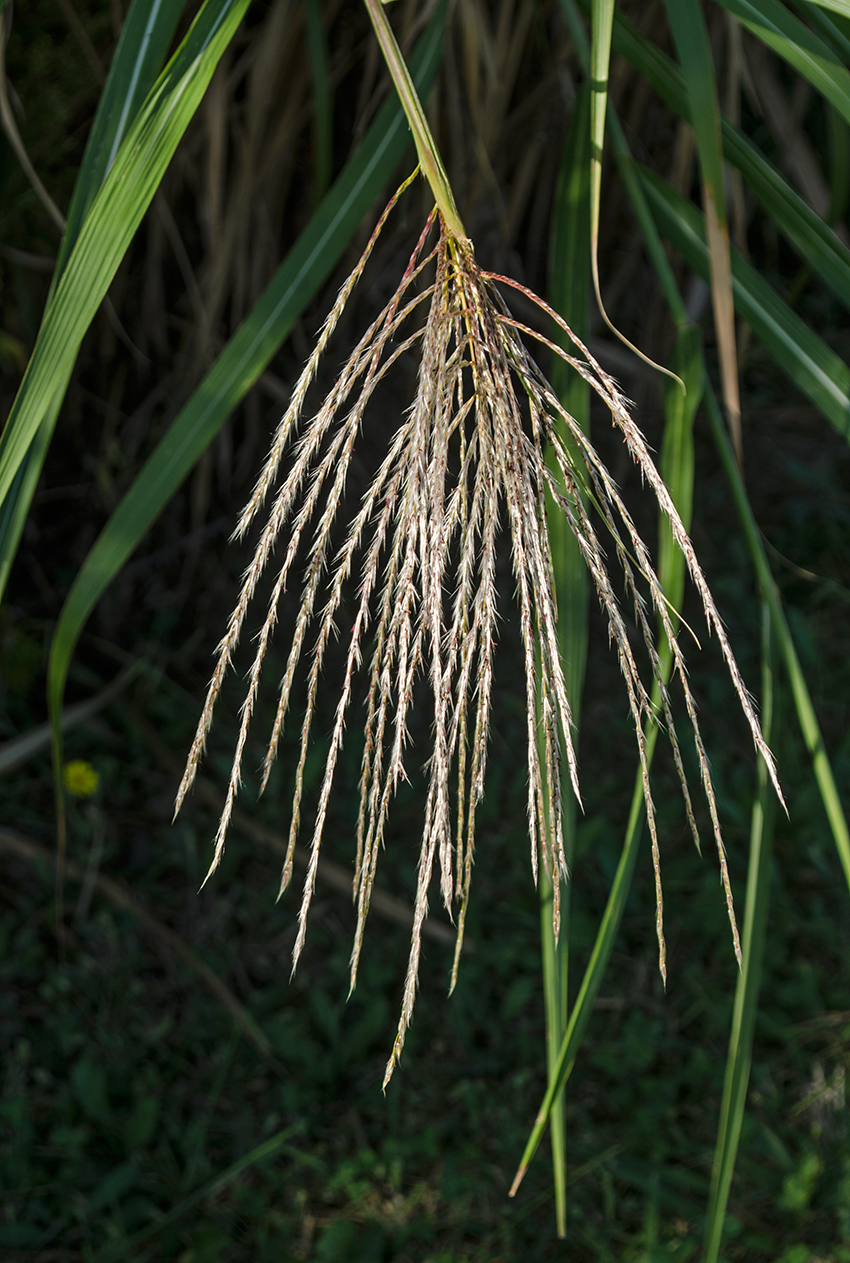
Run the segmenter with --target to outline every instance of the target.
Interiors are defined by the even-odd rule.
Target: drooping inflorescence
[[[304,769],[325,653],[352,570],[360,577],[340,694],[316,810],[292,968],[302,952],[330,796],[356,680],[365,664],[367,708],[353,887],[358,916],[350,967],[354,987],[378,858],[394,793],[402,777],[415,680],[427,676],[433,707],[433,737],[409,959],[398,1031],[385,1076],[387,1082],[402,1050],[417,988],[422,931],[435,867],[445,907],[459,906],[452,988],[456,979],[473,865],[476,810],[484,792],[494,668],[497,540],[503,520],[509,528],[524,655],[527,719],[528,823],[535,880],[539,862],[552,880],[554,929],[558,933],[560,880],[566,877],[562,824],[562,774],[580,796],[569,703],[558,649],[557,616],[547,521],[546,496],[564,513],[591,575],[618,657],[637,737],[656,879],[659,964],[665,974],[659,847],[644,741],[646,725],[662,721],[669,735],[693,833],[696,827],[669,698],[645,598],[646,589],[683,690],[714,830],[736,951],[740,948],[714,793],[691,690],[661,584],[616,485],[587,437],[562,404],[527,348],[534,340],[572,365],[603,401],[667,518],[721,647],[755,742],[778,790],[775,770],[711,595],[683,525],[617,386],[552,309],[522,285],[479,269],[469,240],[451,235],[437,210],[429,216],[394,295],[358,342],[316,414],[302,426],[304,401],[318,364],[389,213],[409,180],[393,199],[334,305],[278,428],[265,467],[236,530],[243,537],[277,482],[285,452],[289,458],[224,638],[177,800],[178,810],[197,772],[216,702],[258,583],[281,537],[286,545],[257,643],[210,874],[219,863],[239,784],[246,741],[280,601],[303,543],[310,541],[300,603],[264,767],[263,789],[276,755],[300,658],[309,649],[307,693],[281,892],[290,882],[301,813]],[[398,359],[417,348],[419,357],[418,389],[341,544],[334,544],[334,529],[364,412],[378,385]],[[612,542],[651,666],[662,711],[657,716],[636,662],[589,504]],[[519,290],[571,340],[570,352],[512,316],[502,290]]]

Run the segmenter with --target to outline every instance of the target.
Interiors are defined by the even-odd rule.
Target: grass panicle
[[[428,893],[436,869],[444,906],[459,904],[454,986],[470,890],[477,808],[484,794],[496,648],[498,535],[504,519],[509,527],[526,677],[528,786],[527,815],[535,880],[541,863],[553,886],[553,930],[558,937],[560,877],[566,877],[562,811],[562,775],[580,802],[572,719],[558,644],[557,614],[545,496],[547,488],[568,522],[606,614],[637,736],[656,878],[659,964],[666,978],[659,846],[643,732],[655,712],[638,666],[599,535],[579,490],[584,490],[612,542],[654,678],[694,834],[696,827],[670,703],[647,607],[653,607],[682,687],[714,830],[736,953],[740,948],[714,792],[685,666],[660,580],[618,489],[583,429],[565,409],[527,348],[534,341],[569,364],[601,398],[667,519],[718,640],[755,742],[778,792],[775,770],[692,544],[618,387],[559,316],[542,300],[517,282],[478,268],[470,240],[452,234],[437,208],[429,216],[394,295],[358,342],[316,414],[303,424],[304,401],[321,357],[405,182],[388,206],[358,263],[341,290],[272,441],[269,457],[235,533],[244,536],[277,482],[285,454],[288,460],[225,635],[176,802],[178,810],[197,773],[221,687],[261,577],[281,536],[287,542],[255,649],[231,774],[208,877],[219,864],[239,785],[247,737],[280,602],[302,547],[307,546],[306,574],[262,777],[265,788],[284,724],[300,659],[313,636],[287,854],[280,887],[287,889],[301,814],[305,764],[325,653],[357,558],[359,587],[327,759],[318,797],[292,967],[302,953],[328,807],[356,677],[365,663],[368,685],[353,893],[358,915],[349,975],[354,988],[371,892],[391,802],[404,771],[415,679],[427,676],[433,708],[433,744],[419,857],[413,933],[397,1034],[384,1083],[400,1057],[414,1006]],[[400,357],[416,347],[420,358],[417,393],[340,545],[334,531],[363,414],[379,384]],[[512,315],[503,295],[516,289],[569,338],[570,352]]]

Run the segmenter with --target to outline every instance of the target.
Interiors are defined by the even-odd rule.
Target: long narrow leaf
[[[737,980],[732,1024],[706,1223],[706,1263],[717,1263],[721,1246],[728,1200],[746,1103],[766,932],[771,869],[773,824],[776,799],[762,758],[758,762],[757,787],[751,819],[750,848],[742,946],[742,967]],[[762,703],[760,716],[763,734],[771,745],[775,744],[777,725],[775,690],[775,638],[772,634],[770,605],[763,600],[762,673]]]
[[[850,368],[799,318],[760,274],[733,250],[732,271],[736,307],[788,376],[820,409],[840,434],[850,440]],[[683,255],[691,267],[705,279],[710,278],[702,215],[696,208],[653,173],[640,167],[641,177],[660,229]]]
[[[123,143],[81,229],[39,333],[37,342],[4,431],[0,453],[0,503],[4,499],[56,392],[74,362],[81,341],[118,268],[179,141],[201,99],[219,59],[242,18],[250,0],[206,0],[188,34],[146,100]]]
[[[89,135],[68,212],[65,232],[57,261],[57,274],[61,273],[87,214],[140,108],[159,75],[184,5],[178,0],[133,0],[126,16]]]
[[[383,0],[363,0],[387,66],[413,136],[421,171],[428,183],[445,224],[455,238],[462,240],[467,236],[456,205],[452,188],[426,118],[416,87],[384,10]]]
[[[830,47],[782,4],[777,0],[720,0],[721,4],[749,30],[806,78],[850,122],[850,73]]]
[[[713,396],[709,390],[706,394],[707,409],[714,439],[727,476],[763,598],[769,603],[773,632],[789,679],[797,717],[806,747],[812,760],[814,773],[848,886],[850,889],[850,833],[816,715],[758,527],[717,410],[712,404]]]
[[[711,46],[700,0],[666,0],[666,9],[686,88],[704,183],[712,201],[718,202],[717,215],[720,224],[725,226],[726,216],[723,195],[724,182],[720,134],[720,114]]]
[[[547,1089],[511,1188],[511,1197],[515,1194],[542,1137],[554,1104],[570,1076],[603,979],[620,924],[630,888],[641,837],[644,817],[644,799],[642,773],[638,768],[623,848],[597,935],[554,1067],[550,1072]],[[679,333],[673,367],[678,378],[685,386],[671,384],[667,387],[666,404],[667,425],[682,426],[689,435],[701,394],[701,383],[704,370],[699,332],[694,326],[684,326]],[[663,470],[680,497],[680,516],[692,503],[692,482],[688,482],[688,469],[694,469],[689,441],[684,439],[667,447],[668,455],[680,461],[678,468]],[[667,548],[665,556],[666,571],[659,571],[663,587],[673,605],[678,584],[684,584],[684,569],[676,548]],[[644,736],[647,766],[651,766],[658,735],[658,726],[653,722],[647,726]],[[671,664],[669,654],[662,657],[662,667],[668,678]],[[653,692],[653,704],[658,704],[657,685]],[[690,521],[684,518],[686,529]]]
[[[589,248],[590,198],[590,134],[588,128],[591,95],[585,87],[577,92],[574,114],[556,193],[552,247],[550,288],[553,306],[581,339],[589,336],[591,267]],[[587,569],[562,512],[552,513],[549,528],[558,599],[558,626],[565,672],[565,680],[573,719],[578,723],[587,649]],[[590,392],[585,380],[558,358],[553,365],[553,385],[565,407],[587,433],[590,420]],[[566,337],[560,329],[557,336],[566,342]],[[570,444],[569,436],[564,432],[563,442]]]
[[[670,264],[661,241],[633,163],[632,156],[621,125],[614,109],[609,102],[607,121],[613,150],[619,173],[641,231],[658,279],[678,326],[687,322],[687,317]],[[590,67],[590,49],[576,0],[560,0],[560,8],[571,35],[582,68],[587,75]],[[618,30],[619,17],[617,13],[614,31],[615,44]]]
[[[582,340],[588,336],[590,309],[589,191],[590,177],[590,92],[585,86],[577,94],[555,198],[553,224],[550,289],[553,306]],[[587,649],[588,580],[586,567],[562,512],[549,502],[547,512],[558,613],[558,635],[566,688],[574,725],[578,731]],[[569,945],[569,884],[560,893],[560,938],[555,942],[552,913],[552,887],[544,870],[540,875],[541,927],[548,1069],[553,1072],[567,1020]],[[551,1120],[551,1134],[558,1237],[566,1237],[566,1128],[563,1092],[555,1100]],[[589,386],[579,375],[556,358],[553,384],[565,408],[587,432],[590,418]],[[565,855],[571,870],[575,852],[576,800],[569,788],[563,806]],[[573,442],[568,435],[562,434],[565,444]]]
[[[76,577],[61,613],[51,648],[48,679],[49,712],[54,719],[60,714],[68,668],[78,637],[96,603],[216,434],[272,358],[302,311],[336,265],[356,229],[403,154],[409,138],[402,111],[393,97],[387,102],[357,150],[254,307],[160,441],[99,536]],[[410,64],[420,91],[426,92],[433,81],[441,53],[446,7],[443,2],[416,47]]]
[[[665,375],[669,375],[669,370],[655,362],[636,346],[616,327],[607,314],[602,298],[598,270],[598,236],[601,193],[602,160],[608,104],[608,79],[614,11],[614,0],[590,0],[592,16],[592,35],[589,53],[571,0],[561,0],[561,6],[576,43],[585,68],[589,70],[591,97],[590,241],[592,282],[598,309],[605,323],[614,335],[644,363]]]
[[[547,1089],[510,1190],[510,1197],[515,1195],[540,1142],[555,1102],[568,1081],[605,973],[630,888],[643,824],[644,812],[643,786],[639,775],[633,796],[624,844],[594,946],[569,1018],[568,1026],[554,1065],[549,1074]],[[657,738],[657,729],[653,727],[646,735],[646,758],[651,761]]]
[[[813,2],[813,0],[792,0],[793,5],[801,14],[804,19],[832,49],[845,65],[850,64],[850,41],[835,21],[824,12],[824,8],[832,8],[832,5],[821,6],[820,2]],[[845,0],[836,0],[846,6],[842,9],[833,10],[850,18],[850,4]]]
[[[26,521],[28,513],[64,398],[71,372],[70,368],[58,384],[33,441],[16,473],[6,498],[0,505],[0,600],[4,594]]]
[[[820,7],[836,13],[850,20],[850,0],[812,0],[813,3]]]
[[[679,391],[672,383],[665,388],[665,425],[660,454],[660,471],[685,526],[689,529],[693,513],[694,464],[693,429],[695,417],[703,396],[702,368],[703,364],[702,337],[698,326],[686,324],[680,327],[674,359],[673,367],[685,384],[686,392]],[[659,530],[659,574],[662,578],[665,594],[674,610],[680,610],[684,597],[686,566],[684,557],[674,539],[668,518],[662,517]]]
[[[133,0],[122,29],[89,135],[75,186],[48,298],[50,302],[87,213],[140,106],[159,74],[183,5],[165,0]],[[0,509],[0,593],[2,597],[64,397],[71,371],[69,367],[56,383],[55,389],[33,440]]]
[[[738,169],[760,202],[804,260],[816,271],[850,311],[850,252],[829,227],[808,205],[761,153],[753,142],[725,116],[720,116],[724,157]],[[618,12],[616,16],[613,40],[615,49],[628,59],[650,82],[667,105],[682,118],[690,120],[691,116],[684,78],[675,63]]]
[[[614,12],[614,0],[592,0],[592,21],[590,83],[591,94],[590,115],[591,149],[590,198],[590,233],[592,274],[598,303],[602,307],[599,291],[598,266],[598,238],[601,196],[602,154],[604,145],[610,59]]]
[[[720,115],[712,52],[700,0],[666,0],[667,13],[686,83],[691,117],[695,133],[702,175],[703,198],[710,266],[712,304],[718,347],[724,400],[733,441],[739,461],[743,458],[734,305],[731,277],[729,230],[726,217]]]

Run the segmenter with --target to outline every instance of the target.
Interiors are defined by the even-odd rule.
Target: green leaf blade
[[[703,178],[717,207],[718,220],[722,226],[726,222],[719,104],[717,94],[714,66],[708,34],[700,0],[665,0],[668,18],[682,70],[690,107],[689,112],[695,132]]]
[[[850,831],[811,697],[767,556],[761,534],[746,493],[741,475],[730,448],[712,392],[706,389],[707,410],[714,440],[723,464],[763,597],[769,603],[772,626],[790,685],[799,726],[812,764],[825,812],[849,889],[850,885]]]
[[[725,117],[721,116],[724,157],[738,168],[750,188],[800,255],[821,277],[850,311],[850,252],[827,225],[807,204],[745,134]],[[664,52],[646,38],[622,15],[617,13],[614,31],[614,45],[650,82],[663,101],[681,118],[691,120],[690,103],[681,71]]]
[[[720,0],[724,8],[735,17],[752,33],[798,71],[850,122],[850,73],[830,47],[777,0]]]
[[[722,1242],[726,1213],[746,1105],[766,934],[771,872],[773,829],[776,801],[764,761],[758,761],[757,788],[751,815],[750,847],[742,943],[742,967],[737,981],[706,1224],[706,1263],[717,1263]],[[766,741],[774,747],[778,728],[775,700],[777,656],[769,601],[762,599],[762,690],[761,723]]]
[[[84,220],[103,182],[134,119],[160,72],[183,6],[170,0],[133,0],[124,22],[87,142],[83,160],[68,212],[66,230],[60,249],[56,271],[60,276]]]
[[[590,257],[590,90],[585,84],[577,94],[555,194],[550,270],[550,293],[553,306],[580,338],[587,339],[590,323],[591,264]],[[567,694],[577,741],[587,653],[588,579],[586,566],[562,512],[547,497],[547,518],[558,615],[557,631]],[[554,1071],[568,1016],[569,918],[570,884],[562,885],[560,892],[560,935],[556,944],[552,917],[553,887],[544,870],[539,880],[547,1062],[550,1075]],[[565,1238],[567,1230],[567,1183],[565,1102],[563,1092],[555,1099],[551,1120],[552,1159],[558,1237]],[[556,356],[553,363],[552,383],[564,407],[587,432],[590,419],[590,390],[585,380]],[[563,809],[565,855],[571,869],[575,848],[577,805],[571,787],[565,787]],[[562,441],[573,446],[564,424],[560,423]],[[557,333],[562,345],[568,340],[561,329]],[[552,461],[553,473],[559,477],[556,461]]]
[[[61,380],[69,373],[84,335],[153,196],[177,144],[202,97],[218,61],[245,12],[250,0],[207,0],[180,48],[147,98],[92,205],[45,316],[36,346],[0,441],[0,503],[5,497]]]
[[[733,283],[737,309],[775,358],[779,366],[820,409],[838,432],[850,442],[850,368],[797,316],[753,267],[733,252],[732,263]],[[641,177],[660,229],[684,256],[691,267],[707,280],[709,276],[709,265],[701,214],[694,206],[653,173],[640,167]]]
[[[643,829],[645,809],[642,769],[638,767],[622,850],[592,951],[556,1058],[550,1063],[548,1085],[510,1191],[514,1195],[538,1146],[553,1109],[571,1074],[603,980],[628,898]],[[665,473],[676,489],[677,504],[685,526],[689,530],[693,493],[692,425],[700,397],[699,382],[703,372],[702,346],[698,331],[692,326],[686,325],[679,331],[673,366],[689,387],[688,395],[671,407],[672,394],[667,396],[665,435],[668,458]],[[669,595],[677,588],[678,548],[669,548],[662,559],[659,574],[663,590]],[[647,726],[644,738],[647,766],[651,767],[658,735],[658,726],[654,723]],[[662,659],[662,669],[667,679],[673,662],[669,651]],[[680,430],[675,440],[667,439],[666,430],[672,424]],[[671,382],[667,390],[681,392],[681,388]],[[657,684],[653,692],[653,705],[658,705]]]
[[[590,112],[591,151],[590,160],[590,224],[591,264],[597,298],[599,302],[598,263],[597,255],[601,194],[601,178],[608,94],[608,84],[614,16],[614,0],[592,0],[591,12],[592,22],[590,60],[590,87],[591,91]]]
[[[139,107],[158,76],[181,11],[181,5],[163,0],[133,0],[124,23],[91,129],[73,193],[50,291],[50,300],[78,235],[80,227],[100,187],[114,156]],[[0,597],[5,589],[35,489],[62,405],[70,376],[71,369],[58,376],[56,386],[34,438],[3,502],[0,518]]]
[[[720,116],[713,56],[700,0],[666,0],[667,13],[682,68],[688,95],[690,116],[695,133],[702,177],[704,207],[709,255],[711,293],[725,404],[738,457],[742,460],[740,406],[735,328],[734,298],[731,274],[729,234],[726,215]]]
[[[822,8],[840,15],[850,20],[850,0],[812,0],[813,3]]]
[[[51,647],[47,695],[52,717],[60,713],[69,663],[80,634],[94,606],[235,407],[261,374],[305,307],[341,257],[354,232],[402,156],[410,138],[401,108],[392,100],[385,105],[353,157],[325,198],[249,315],[232,338],[146,462],[89,553],[75,579],[62,610]],[[427,91],[439,63],[446,8],[443,2],[421,38],[411,59],[411,68],[421,91]]]

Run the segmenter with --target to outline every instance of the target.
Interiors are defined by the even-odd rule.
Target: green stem
[[[579,993],[569,1016],[568,1026],[555,1062],[550,1068],[547,1089],[509,1194],[514,1196],[543,1135],[555,1101],[563,1089],[572,1071],[599,988],[602,982],[630,888],[644,819],[644,804],[641,772],[638,770],[624,845],[601,924]],[[651,763],[658,731],[653,722],[645,734],[647,762]]]
[[[553,885],[541,865],[539,881],[544,994],[546,1023],[547,1072],[551,1076],[556,1070],[560,1046],[566,1030],[568,962],[568,913],[569,885],[563,885],[561,891],[561,931],[559,941],[555,942],[552,921]],[[566,1199],[566,1128],[563,1089],[554,1100],[550,1121],[557,1236],[561,1239],[566,1237],[567,1204]]]
[[[547,1090],[509,1194],[513,1197],[538,1146],[554,1106],[573,1069],[595,999],[601,986],[629,893],[645,817],[642,772],[638,768],[622,852],[593,949],[555,1062],[550,1064]],[[700,399],[700,380],[704,370],[699,332],[692,325],[680,329],[674,360],[677,379],[687,381],[686,393],[670,385],[665,403],[666,419],[661,471],[687,528],[691,516],[693,473],[692,424]],[[681,607],[684,585],[684,559],[671,540],[664,544],[665,526],[662,531],[661,584],[675,610]],[[658,726],[652,719],[644,729],[647,768],[651,767],[658,735]],[[668,646],[661,649],[662,671],[665,682],[669,679],[673,660]],[[652,698],[655,714],[661,703],[657,683]]]
[[[467,236],[455,203],[448,177],[415,87],[380,0],[363,0],[380,45],[382,53],[413,135],[421,170],[429,184],[441,215],[450,234],[463,241]]]
[[[589,192],[590,133],[589,128],[589,90],[579,89],[563,156],[554,202],[550,270],[550,299],[555,309],[582,339],[588,338],[590,323]],[[581,701],[587,651],[588,577],[585,561],[559,507],[547,495],[546,512],[558,617],[558,638],[567,696],[574,726],[574,739],[578,744]],[[547,1068],[553,1074],[568,1020],[569,921],[571,881],[562,883],[560,894],[560,938],[556,945],[553,930],[553,888],[544,870],[540,874],[542,952],[547,1041]],[[565,1093],[561,1092],[555,1100],[550,1121],[557,1236],[564,1239],[567,1234],[567,1194]],[[552,385],[566,410],[588,434],[590,421],[590,388],[585,380],[556,356],[553,364]],[[561,798],[567,868],[572,872],[575,858],[577,802],[568,785]],[[565,425],[557,423],[561,440],[580,462],[579,452]],[[551,448],[546,457],[554,477],[560,481],[560,472]]]
[[[725,1223],[726,1213],[746,1104],[766,933],[771,869],[773,821],[776,801],[764,762],[759,759],[758,786],[751,819],[750,853],[742,947],[743,964],[737,983],[706,1226],[706,1263],[718,1263]],[[769,604],[763,600],[762,673],[762,729],[767,742],[775,743],[777,724],[775,692],[775,641]]]

